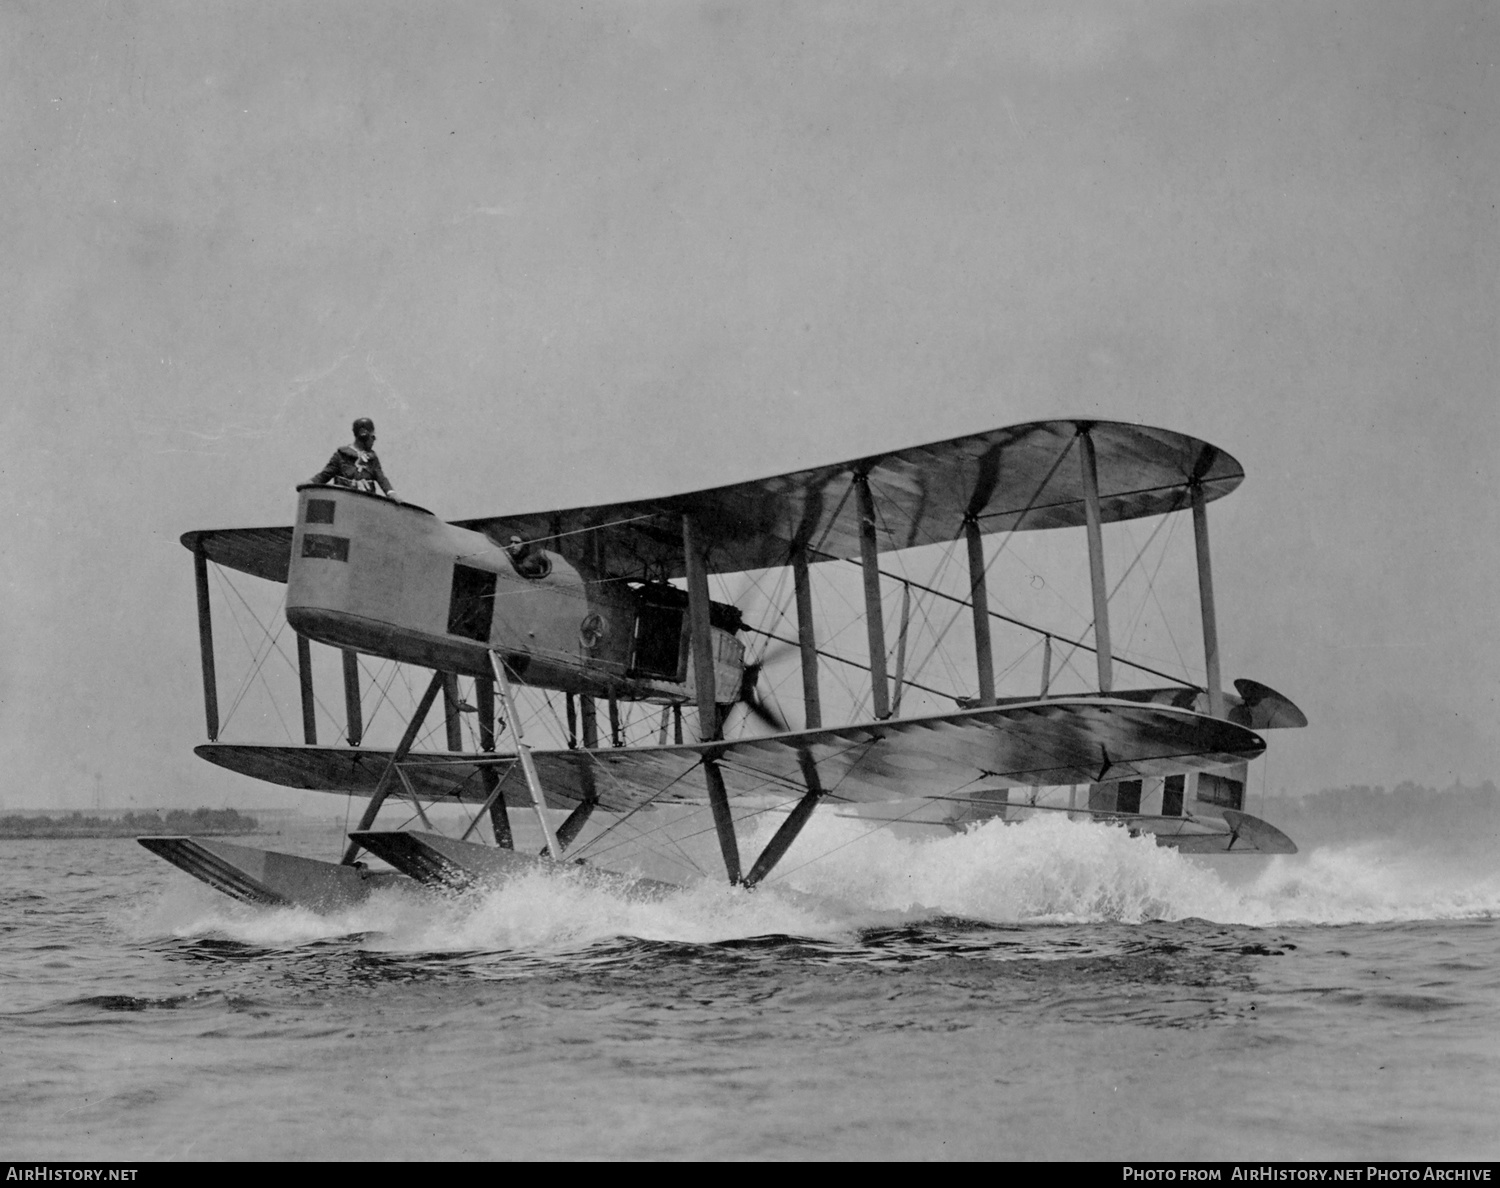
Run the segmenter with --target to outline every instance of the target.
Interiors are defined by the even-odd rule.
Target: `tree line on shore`
[[[88,815],[78,811],[51,816],[41,815],[0,814],[0,838],[73,837],[116,837],[155,834],[173,834],[226,835],[254,833],[260,825],[255,818],[232,809],[199,808],[191,811],[175,809],[162,813],[152,811],[134,812],[104,817]]]
[[[1249,808],[1300,839],[1327,836],[1348,839],[1379,836],[1435,841],[1461,834],[1467,840],[1500,836],[1500,796],[1493,782],[1488,780],[1472,788],[1457,783],[1445,789],[1423,786],[1407,780],[1388,790],[1384,786],[1352,785],[1326,789],[1300,797],[1269,798]]]

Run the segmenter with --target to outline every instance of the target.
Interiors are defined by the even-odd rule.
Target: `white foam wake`
[[[888,909],[917,909],[1003,923],[1036,921],[1121,922],[1195,917],[1260,926],[1294,923],[1331,924],[1484,917],[1500,913],[1500,877],[1483,869],[1457,867],[1441,855],[1408,849],[1393,841],[1318,848],[1303,854],[1267,858],[1249,855],[1194,859],[1108,824],[1073,822],[1055,813],[1012,825],[991,822],[962,834],[908,841],[883,831],[849,844],[867,825],[844,818],[814,823],[789,859],[787,881],[798,889]],[[819,845],[829,853],[796,869]]]
[[[641,901],[538,872],[501,888],[445,900],[383,892],[356,909],[325,916],[294,909],[260,909],[234,903],[202,887],[179,885],[137,921],[141,932],[189,937],[215,935],[258,946],[282,947],[357,935],[370,947],[407,952],[521,950],[540,953],[570,951],[618,936],[702,944],[777,933],[834,941],[877,924],[952,916],[999,924],[1209,919],[1220,923],[1265,926],[1299,923],[1334,924],[1485,917],[1500,914],[1500,877],[1484,872],[1461,872],[1387,842],[1324,848],[1296,856],[1224,858],[1206,864],[1114,827],[1049,815],[1011,826],[992,821],[962,834],[910,839],[856,820],[831,816],[813,819],[772,880],[752,893],[706,880],[654,901]],[[771,820],[741,848],[756,853],[777,823]]]

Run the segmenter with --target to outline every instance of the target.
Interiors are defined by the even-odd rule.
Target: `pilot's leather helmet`
[[[363,433],[374,434],[375,428],[373,420],[367,417],[362,417],[354,421],[352,427],[354,436],[359,437]]]

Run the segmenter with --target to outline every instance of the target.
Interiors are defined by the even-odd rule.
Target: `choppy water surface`
[[[394,893],[337,918],[236,905],[126,841],[0,842],[0,1146],[8,1158],[401,1157],[1494,1158],[1500,1151],[1493,1120],[1500,1097],[1500,879],[1491,863],[1385,845],[1318,849],[1292,858],[1194,861],[1107,827],[1052,819],[923,841],[903,839],[835,818],[816,820],[787,860],[788,877],[753,894],[702,884],[655,903],[634,903],[537,877],[492,893],[421,903]],[[335,836],[267,844],[328,854]]]

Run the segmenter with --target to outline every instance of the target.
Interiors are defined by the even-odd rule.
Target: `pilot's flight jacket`
[[[392,487],[381,467],[377,454],[373,451],[362,450],[356,444],[341,445],[334,453],[325,467],[308,481],[313,484],[325,484],[331,482],[336,485],[374,493],[377,485],[383,494],[389,495]]]

